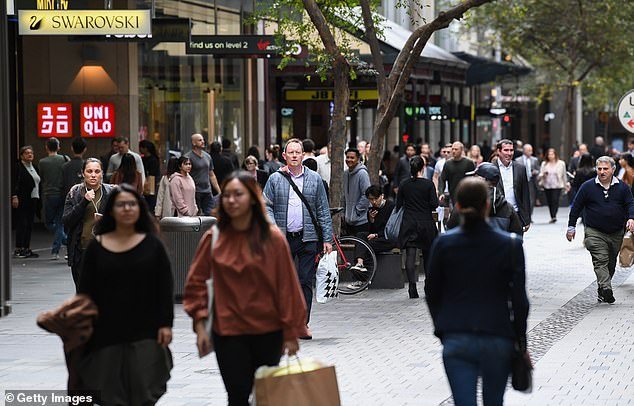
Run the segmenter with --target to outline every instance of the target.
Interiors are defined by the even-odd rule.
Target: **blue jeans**
[[[503,398],[511,368],[512,357],[514,349],[514,342],[510,338],[488,335],[468,334],[447,334],[443,336],[443,360],[446,372],[456,406],[476,406],[476,388],[478,376],[482,376],[483,402],[485,406],[495,406],[503,404]]]
[[[293,259],[297,258],[298,263],[297,274],[305,300],[307,308],[307,325],[309,323],[312,304],[313,292],[313,281],[315,277],[316,269],[316,256],[318,252],[318,243],[314,241],[310,242],[302,242],[302,235],[296,236],[287,235],[287,240],[289,244],[291,255]]]
[[[66,239],[67,239],[62,221],[62,217],[64,208],[64,198],[60,196],[46,196],[44,200],[45,216],[45,224],[48,230],[54,233],[54,239],[51,250],[52,254],[59,254],[62,244],[66,244]]]
[[[213,208],[213,197],[211,192],[195,192],[195,199],[200,213],[204,216],[210,216]]]

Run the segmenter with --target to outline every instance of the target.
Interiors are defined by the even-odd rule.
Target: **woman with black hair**
[[[277,365],[283,352],[293,355],[299,350],[298,337],[306,336],[306,306],[285,235],[274,225],[269,223],[261,191],[252,175],[243,171],[233,173],[223,182],[218,217],[218,225],[204,235],[198,247],[187,277],[183,301],[185,311],[192,317],[199,355],[204,356],[214,349],[223,381],[228,393],[228,403],[232,406],[248,405],[256,369],[263,365]],[[213,279],[213,312],[211,332],[206,329],[205,322],[208,316],[206,279]]]
[[[423,254],[423,260],[427,260],[430,247],[438,232],[435,222],[432,216],[432,212],[438,205],[438,200],[434,184],[424,177],[425,166],[421,156],[414,156],[410,161],[410,171],[411,177],[401,182],[398,190],[395,209],[404,208],[402,222],[399,234],[399,247],[406,250],[406,271],[409,284],[409,298],[419,298],[416,284],[417,278],[415,264],[417,249],[421,249]]]
[[[156,204],[157,199],[158,181],[161,176],[160,161],[156,147],[150,140],[143,140],[139,142],[139,152],[141,153],[143,165],[145,172],[145,182],[143,191],[143,195],[151,212],[153,212]]]
[[[571,183],[571,190],[570,203],[572,204],[577,193],[582,184],[588,180],[592,179],[596,177],[596,172],[595,167],[594,160],[590,154],[587,153],[582,155],[579,160],[577,170],[575,171],[575,175]]]
[[[110,184],[102,184],[103,177],[102,162],[96,158],[88,158],[83,164],[82,170],[83,182],[72,187],[66,197],[62,219],[64,226],[68,233],[68,264],[71,268],[73,280],[77,289],[79,282],[80,262],[84,251],[94,236],[94,226],[101,217],[112,188]]]
[[[154,405],[165,392],[172,365],[172,358],[168,346],[172,339],[173,307],[173,282],[169,259],[162,243],[157,235],[158,227],[145,202],[136,188],[123,183],[113,189],[105,207],[102,219],[97,223],[95,232],[96,236],[89,244],[84,254],[78,293],[88,295],[97,306],[99,314],[84,353],[78,363],[78,371],[83,388],[100,391],[102,405]]]
[[[112,184],[120,184],[125,183],[134,187],[141,195],[143,192],[143,186],[142,175],[137,170],[136,162],[134,158],[131,154],[127,153],[122,156],[120,165],[116,171],[113,174],[110,180]]]
[[[528,359],[526,348],[526,331],[529,306],[525,285],[525,265],[521,239],[495,229],[486,221],[490,206],[486,182],[473,176],[462,180],[457,187],[455,208],[461,215],[461,228],[437,237],[431,249],[425,283],[425,295],[434,324],[434,334],[442,341],[444,366],[456,405],[476,405],[478,376],[482,378],[482,393],[484,405],[502,405],[515,347],[520,355]]]
[[[178,170],[171,175],[169,179],[169,183],[172,206],[174,212],[173,216],[181,217],[196,216],[198,212],[195,195],[196,191],[196,186],[194,181],[190,174],[192,167],[191,159],[186,156],[182,156],[178,158],[177,165]]]

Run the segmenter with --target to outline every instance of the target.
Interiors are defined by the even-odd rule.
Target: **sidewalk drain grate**
[[[597,301],[597,286],[596,281],[588,286],[560,308],[534,327],[527,333],[528,347],[529,352],[534,365],[543,357],[552,346],[566,335],[592,310],[599,305]],[[624,283],[633,271],[634,267],[624,268],[617,267],[615,274],[612,280],[613,287],[616,287]],[[445,406],[454,405],[453,398],[450,397],[441,402],[439,406]],[[481,379],[478,382],[478,398],[481,398]],[[610,306],[605,304],[600,304],[602,306]],[[589,367],[592,369],[597,367]]]

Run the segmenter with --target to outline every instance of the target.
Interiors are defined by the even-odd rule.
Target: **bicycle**
[[[337,266],[339,273],[339,278],[338,293],[346,295],[352,295],[360,292],[368,288],[371,283],[376,271],[377,265],[376,255],[370,245],[363,239],[353,236],[337,236],[333,234],[333,251],[337,251]],[[341,213],[343,208],[330,208],[331,216]],[[359,258],[363,259],[363,268],[359,268],[355,267]]]

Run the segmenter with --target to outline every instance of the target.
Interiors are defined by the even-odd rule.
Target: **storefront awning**
[[[529,74],[533,70],[531,67],[508,62],[499,62],[479,56],[464,52],[454,52],[453,55],[470,64],[466,75],[467,85],[474,85],[493,82],[503,77],[510,76],[521,76]]]

